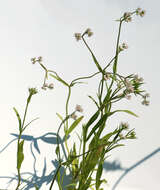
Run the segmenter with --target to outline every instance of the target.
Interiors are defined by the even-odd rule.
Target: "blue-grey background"
[[[2,151],[6,144],[16,137],[10,134],[12,133],[17,134],[18,129],[17,120],[12,108],[15,106],[22,115],[28,93],[27,91],[28,87],[37,87],[39,90],[42,84],[44,73],[38,65],[31,65],[30,58],[37,56],[42,56],[47,67],[54,70],[67,81],[70,81],[76,77],[81,76],[85,76],[95,72],[96,68],[87,50],[82,42],[76,42],[73,36],[75,32],[82,32],[88,27],[92,29],[94,33],[93,37],[88,40],[98,59],[103,66],[113,57],[115,50],[115,46],[118,28],[118,23],[114,21],[119,18],[124,12],[135,10],[138,6],[146,10],[146,15],[144,18],[134,17],[133,22],[124,25],[122,31],[121,42],[125,41],[129,45],[129,49],[120,56],[119,63],[119,71],[123,74],[138,73],[145,81],[145,87],[150,94],[150,107],[145,107],[141,105],[141,99],[132,98],[132,101],[124,101],[116,107],[130,109],[135,112],[140,116],[138,119],[128,115],[116,115],[110,124],[110,127],[116,127],[120,121],[128,121],[131,127],[136,129],[138,139],[127,142],[125,147],[119,148],[119,150],[113,151],[108,160],[112,163],[121,164],[122,168],[116,171],[105,172],[104,176],[108,182],[106,188],[111,189],[123,172],[123,168],[129,168],[142,159],[160,147],[160,142],[159,137],[160,131],[159,120],[159,94],[160,90],[159,79],[160,63],[159,65],[160,23],[159,1],[139,0],[83,0],[79,1],[75,0],[16,0],[12,1],[6,0],[1,0],[0,5],[0,73],[1,89],[0,108],[1,124],[0,147]],[[26,130],[25,135],[32,135],[37,140],[41,153],[40,155],[36,149],[32,150],[37,158],[36,167],[38,175],[41,176],[44,164],[44,158],[46,157],[47,168],[46,175],[55,169],[51,161],[55,159],[54,150],[55,146],[51,143],[47,143],[42,136],[48,132],[56,133],[59,121],[56,116],[56,112],[64,114],[65,110],[64,106],[66,99],[67,92],[62,85],[53,80],[49,80],[55,84],[54,90],[45,92],[40,90],[38,94],[33,98],[29,111],[28,117],[28,121],[36,117],[41,117]],[[159,180],[160,172],[160,151],[157,151],[154,155],[129,172],[122,180],[116,188],[118,190],[141,190],[160,189],[160,184]],[[8,176],[13,176],[16,171],[16,144],[14,140],[0,155],[0,177],[0,188],[5,188],[6,184],[9,180]],[[70,110],[73,110],[76,104],[82,105],[86,117],[93,113],[95,107],[87,97],[87,95],[95,94],[97,80],[88,81],[88,84],[81,85],[75,88],[70,105]],[[25,145],[25,162],[23,166],[23,171],[33,171],[33,157],[31,154],[31,142],[34,142],[31,137]],[[15,180],[9,189],[13,189],[16,183]],[[44,183],[41,189],[46,189],[46,184]]]

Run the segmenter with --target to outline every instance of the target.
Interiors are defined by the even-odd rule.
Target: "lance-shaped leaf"
[[[23,130],[22,129],[21,124],[21,119],[19,114],[15,107],[12,109],[15,111],[19,124],[19,131]]]
[[[62,121],[64,120],[62,116],[58,113],[55,114],[60,118],[61,122]]]
[[[127,113],[136,117],[138,117],[138,115],[137,115],[131,111],[129,110],[118,110],[111,112],[113,114],[117,112],[123,112]]]
[[[73,131],[83,118],[85,116],[82,116],[80,117],[72,123],[72,124],[68,130],[67,129],[66,136],[67,136]]]
[[[23,150],[24,140],[22,140],[18,145],[17,159],[17,169],[20,170],[21,166],[22,163],[24,159],[24,155]]]
[[[56,76],[52,74],[49,75],[62,83],[66,86],[69,86],[66,82],[57,75],[58,76]]]
[[[103,124],[104,124],[108,116],[108,113],[104,114],[103,116],[92,129],[89,134],[87,138],[87,142],[88,141],[90,137],[91,137],[94,132],[95,134],[96,129],[98,128]]]
[[[102,182],[101,179],[102,172],[103,170],[103,166],[101,161],[98,165],[98,168],[96,174],[96,190],[99,190],[99,188]]]
[[[96,65],[99,71],[102,72],[103,71],[96,58],[92,52],[91,55],[92,53],[92,57],[94,61],[94,62]]]
[[[86,127],[87,130],[88,128],[98,117],[100,112],[99,113],[99,109],[89,120],[85,127]]]

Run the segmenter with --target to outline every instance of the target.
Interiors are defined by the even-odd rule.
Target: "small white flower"
[[[42,57],[40,55],[37,59],[38,62],[42,62]]]
[[[45,83],[44,82],[43,87],[48,87],[48,85],[49,84]]]
[[[82,38],[81,33],[75,33],[74,35],[77,41],[81,40],[81,36]]]
[[[125,81],[126,89],[129,93],[133,93],[134,92],[134,88],[131,82],[127,79]]]
[[[42,86],[41,89],[43,90],[47,90],[46,87]]]
[[[131,13],[129,12],[124,13],[124,17],[123,15],[125,21],[127,22],[131,22],[132,20]]]
[[[128,129],[129,128],[129,124],[126,122],[121,122],[120,125],[123,129]]]
[[[126,94],[125,97],[126,99],[130,100],[131,99],[131,95]]]
[[[150,97],[150,94],[148,93],[147,92],[144,96],[144,98]]]
[[[128,45],[126,43],[122,43],[122,48],[124,49],[128,49]]]
[[[32,64],[35,64],[36,62],[36,57],[32,58],[31,59]]]
[[[81,106],[80,105],[76,105],[75,110],[75,111],[82,112],[83,112],[83,110]]]
[[[142,17],[147,13],[145,12],[147,11],[143,10],[138,14]]]
[[[94,34],[93,33],[89,27],[85,32],[88,36],[89,37],[90,37]]]
[[[77,119],[77,116],[74,112],[72,115],[71,113],[71,118],[75,120]]]
[[[137,8],[136,11],[136,15],[140,15],[140,13],[142,9],[141,8]]]
[[[104,78],[105,80],[109,80],[110,78],[110,73],[106,73],[104,76]]]
[[[148,100],[144,99],[142,102],[142,105],[144,105],[148,106],[150,102]]]
[[[55,88],[54,87],[54,84],[52,83],[50,84],[49,84],[48,88],[51,89]]]

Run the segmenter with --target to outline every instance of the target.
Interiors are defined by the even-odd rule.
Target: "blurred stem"
[[[68,95],[66,103],[66,118],[68,115],[68,110],[69,102],[71,94],[71,86],[69,86],[68,89]],[[68,130],[68,120],[66,120],[65,131],[65,145],[69,156],[69,150],[68,146],[67,141],[66,131]]]

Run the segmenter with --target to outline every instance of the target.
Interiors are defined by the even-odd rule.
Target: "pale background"
[[[150,99],[151,103],[149,107],[141,106],[140,99],[121,103],[117,108],[123,108],[130,109],[135,112],[140,116],[138,119],[128,115],[123,114],[113,118],[111,126],[116,127],[121,120],[129,122],[131,127],[136,129],[138,139],[136,140],[127,142],[125,147],[120,148],[116,151],[113,151],[109,159],[112,163],[115,160],[121,164],[123,168],[128,168],[154,151],[160,148],[159,103],[159,94],[160,90],[159,79],[160,63],[159,65],[160,22],[159,1],[141,0],[83,0],[79,1],[73,0],[65,1],[67,0],[0,0],[0,76],[1,86],[0,109],[1,121],[0,152],[0,188],[6,188],[6,183],[10,180],[2,177],[13,176],[16,171],[15,165],[16,161],[16,144],[14,140],[2,153],[2,151],[6,144],[15,138],[11,133],[17,133],[18,129],[18,125],[17,120],[12,108],[15,106],[22,115],[28,93],[27,91],[28,87],[36,87],[40,89],[43,79],[44,73],[38,65],[31,65],[30,58],[41,55],[44,59],[44,65],[58,72],[66,81],[70,81],[76,77],[94,73],[96,70],[89,53],[81,42],[76,42],[73,36],[75,32],[82,32],[88,27],[93,30],[94,36],[88,40],[102,65],[109,60],[114,54],[118,25],[116,21],[124,12],[135,10],[138,6],[143,8],[148,12],[144,18],[134,17],[133,22],[124,25],[122,32],[121,41],[126,41],[130,48],[120,56],[119,71],[125,74],[137,73],[145,79],[145,87],[151,95]],[[55,81],[49,80],[55,84],[54,90],[45,92],[40,90],[39,94],[33,97],[29,112],[27,119],[28,121],[36,117],[41,117],[26,130],[25,134],[39,137],[48,132],[56,133],[59,121],[56,116],[56,112],[64,114],[64,105],[66,98],[67,92],[62,85]],[[160,189],[160,151],[128,173],[117,186],[116,190],[148,190],[152,189],[156,190]],[[72,111],[77,103],[81,105],[84,109],[84,115],[88,116],[95,108],[86,95],[95,93],[96,80],[91,80],[88,84],[80,85],[75,89],[70,106]],[[34,153],[37,157],[36,167],[41,177],[45,157],[48,165],[46,175],[55,169],[50,160],[54,160],[54,146],[41,140],[37,141],[41,151],[41,155],[34,149]],[[25,162],[23,166],[23,171],[29,172],[33,172],[33,157],[30,153],[30,147],[31,141],[27,141],[25,145],[26,150],[25,155]],[[111,189],[123,172],[119,170],[115,172],[105,172],[105,177],[108,182],[106,189]],[[42,190],[48,189],[43,183]],[[8,188],[14,189],[14,183]]]

